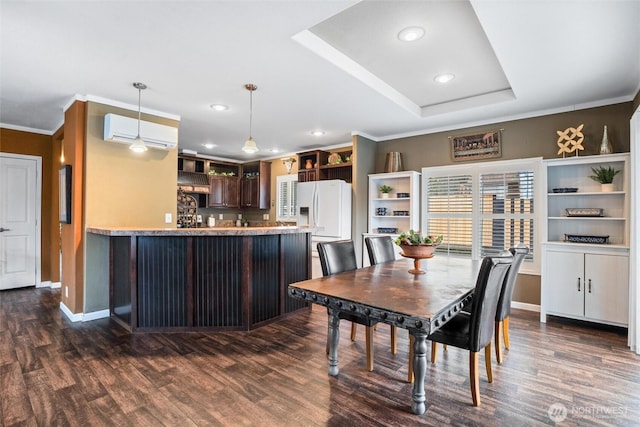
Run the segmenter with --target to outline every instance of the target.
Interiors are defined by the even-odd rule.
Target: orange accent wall
[[[71,165],[72,185],[71,194],[71,224],[61,224],[62,276],[61,283],[62,287],[61,300],[72,313],[79,313],[83,312],[84,282],[84,227],[83,204],[84,197],[83,186],[84,157],[86,128],[86,103],[77,100],[65,111],[64,130],[64,139],[62,143],[65,165]],[[68,297],[66,292],[68,288]]]
[[[38,156],[42,158],[42,183],[41,212],[41,281],[59,282],[58,244],[59,246],[57,184],[57,172],[59,165],[58,157],[54,155],[55,151],[52,142],[52,136],[35,133],[1,128],[0,133],[0,152],[25,155]]]

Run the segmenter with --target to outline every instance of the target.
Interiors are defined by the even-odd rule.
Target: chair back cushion
[[[529,253],[529,248],[523,245],[519,245],[514,248],[510,248],[509,250],[512,254],[514,259],[505,279],[498,302],[498,306],[495,321],[501,321],[510,315],[511,302],[517,276],[521,265],[525,257]]]
[[[369,256],[370,264],[373,265],[390,261],[395,260],[395,255],[394,244],[390,236],[377,236],[375,237],[366,237],[365,242]]]
[[[324,277],[325,276],[336,274],[341,272],[353,270],[357,269],[357,265],[354,245],[352,240],[340,240],[342,241],[322,242],[318,242],[317,247]]]
[[[499,296],[507,273],[513,260],[512,254],[506,251],[497,256],[484,258],[479,272],[473,297],[473,302],[469,327],[469,350],[476,352],[479,351],[488,345],[492,338],[494,330],[494,321],[496,314]]]

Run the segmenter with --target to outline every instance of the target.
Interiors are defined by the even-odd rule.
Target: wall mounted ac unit
[[[118,143],[131,144],[135,141],[138,131],[138,120],[133,118],[118,115],[110,113],[105,115],[104,122],[104,140]],[[146,121],[141,121],[140,126],[140,134],[146,145],[152,148],[168,150],[176,148],[178,140],[178,129],[174,127]]]

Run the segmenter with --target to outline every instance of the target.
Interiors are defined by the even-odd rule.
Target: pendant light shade
[[[250,137],[245,141],[243,148],[242,146],[242,149],[244,152],[252,154],[258,152],[259,150],[254,140]]]
[[[250,93],[250,119],[249,134],[249,138],[246,140],[242,149],[245,152],[251,154],[255,153],[259,151],[259,149],[256,144],[252,137],[252,97],[253,91],[257,90],[257,86],[252,84],[246,84],[245,87]]]
[[[147,87],[144,83],[136,82],[132,84],[138,90],[139,94],[138,117],[138,129],[137,136],[135,140],[129,147],[130,150],[136,153],[142,153],[148,150],[148,148],[141,137],[140,133],[141,115],[141,91],[147,88]]]

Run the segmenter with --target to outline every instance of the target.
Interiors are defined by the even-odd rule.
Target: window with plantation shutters
[[[446,252],[471,256],[473,235],[472,230],[473,209],[472,190],[472,175],[441,175],[427,178],[424,188],[426,193],[426,216],[428,217],[426,234],[434,236],[444,235],[444,243],[438,248],[438,252]]]
[[[538,181],[542,167],[541,158],[530,159],[435,167],[422,169],[422,226],[425,234],[444,237],[444,243],[437,249],[437,253],[468,257],[476,259],[497,254],[503,250],[523,243],[531,249],[522,268],[532,273],[539,272],[537,216],[534,207],[540,204],[543,193]]]
[[[534,253],[534,170],[518,170],[510,172],[481,173],[479,176],[480,214],[479,228],[481,257],[496,255],[506,248],[513,247],[522,242],[531,248],[528,258],[532,258]]]
[[[296,212],[297,202],[296,192],[297,184],[297,175],[283,175],[276,178],[277,188],[276,211],[276,220],[289,222],[297,220]]]

